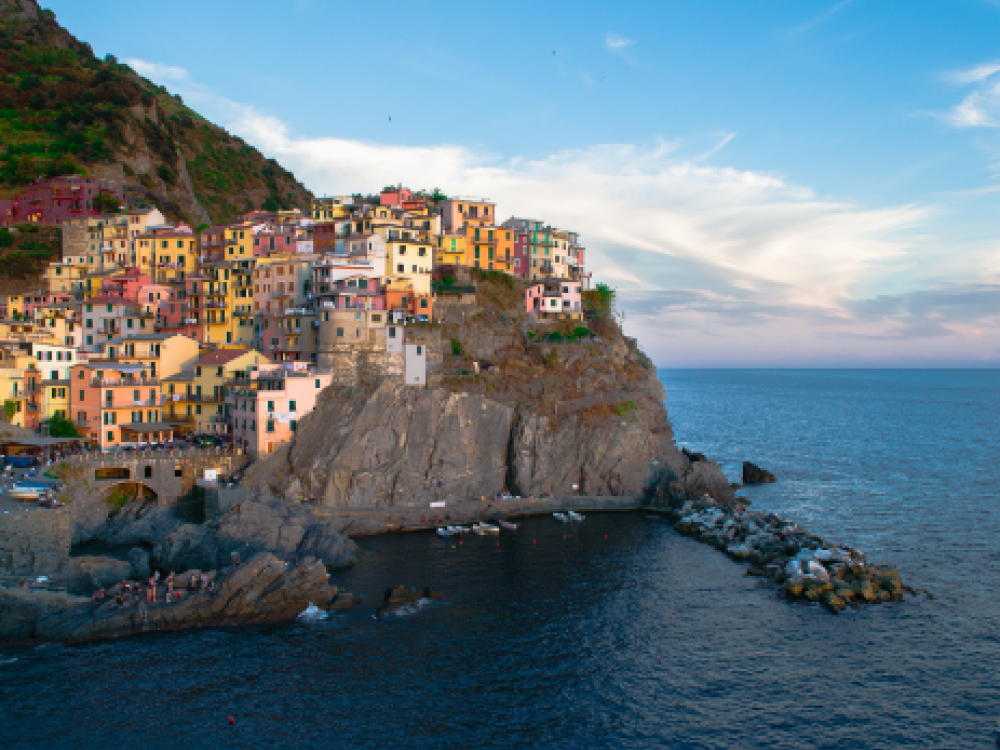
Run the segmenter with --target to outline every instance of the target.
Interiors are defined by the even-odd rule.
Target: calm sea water
[[[906,581],[933,591],[936,597],[831,616],[823,609],[784,602],[714,550],[677,535],[660,520],[639,514],[594,516],[570,529],[546,518],[528,521],[516,536],[450,543],[425,534],[364,540],[365,561],[337,577],[348,589],[368,595],[367,605],[321,623],[173,634],[79,646],[0,652],[0,748],[384,748],[491,747],[514,748],[982,748],[992,746],[991,728],[1000,711],[998,447],[1000,442],[1000,372],[662,371],[678,441],[719,458],[735,476],[744,457],[756,461],[781,478],[776,485],[751,490],[750,499],[823,533],[866,549],[871,559],[899,564]],[[446,598],[404,616],[375,621],[370,614],[386,586],[397,583],[438,586]]]

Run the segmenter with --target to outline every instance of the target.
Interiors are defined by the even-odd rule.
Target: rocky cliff
[[[691,462],[675,445],[665,405],[665,392],[649,359],[623,334],[612,316],[593,314],[588,322],[540,326],[520,312],[520,283],[480,278],[476,304],[445,307],[438,325],[408,327],[407,335],[431,342],[433,362],[427,387],[406,386],[390,377],[374,377],[350,387],[331,387],[324,392],[315,411],[301,422],[293,446],[252,468],[245,483],[296,500],[314,500],[317,505],[333,508],[373,508],[426,507],[433,501],[461,502],[506,492],[516,495],[642,495],[661,485],[682,496],[708,492],[723,501],[733,496],[720,467],[709,461]],[[434,358],[434,347],[447,353]]]

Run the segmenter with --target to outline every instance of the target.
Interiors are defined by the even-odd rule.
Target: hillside
[[[96,59],[90,46],[61,27],[51,11],[40,9],[36,0],[0,0],[0,197],[8,197],[35,178],[85,169],[92,175],[122,181],[133,205],[155,204],[171,218],[193,224],[225,222],[248,210],[265,206],[308,210],[312,195],[291,173],[238,138],[204,119],[161,86],[157,86],[110,56],[104,61]]]

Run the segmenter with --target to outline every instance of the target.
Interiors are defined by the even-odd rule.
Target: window
[[[272,434],[275,430],[275,424],[273,420],[267,420],[266,427],[266,431]]]
[[[275,410],[274,405],[274,401],[268,401],[267,404],[267,408],[268,412],[274,412]]]
[[[336,328],[336,333],[337,337],[343,337],[344,333],[344,329],[341,327]]]
[[[418,345],[416,349],[416,353],[418,356],[422,355],[422,346]]]
[[[106,434],[106,440],[109,442],[113,442],[114,439],[112,431],[107,431]]]
[[[79,371],[78,369],[78,379],[84,379],[84,370],[80,369]],[[83,398],[82,394],[81,396],[81,400]]]
[[[290,420],[290,431],[295,432],[297,428],[297,420]]]
[[[317,379],[315,381],[315,386],[318,390],[321,386],[320,381],[321,380]]]

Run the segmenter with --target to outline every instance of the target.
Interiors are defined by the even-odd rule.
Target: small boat
[[[462,526],[448,526],[447,528],[450,533],[458,535],[470,533],[472,530],[471,528]]]
[[[41,492],[38,489],[16,483],[9,492],[10,496],[14,499],[28,501],[38,501]]]
[[[477,523],[472,526],[472,531],[478,535],[483,535],[487,533],[482,524]]]
[[[563,522],[568,522],[569,520],[568,516],[564,513],[560,513],[556,512],[557,513],[553,513],[553,518],[558,521]]]
[[[499,526],[487,523],[479,523],[477,533],[482,534],[500,534],[500,528]]]
[[[505,521],[501,520],[500,525],[501,529],[507,531],[517,531],[519,524],[512,522]]]
[[[577,522],[585,520],[585,515],[571,511],[567,514],[570,521],[577,521]]]
[[[439,528],[435,531],[440,537],[445,538],[449,538],[452,536],[452,532],[445,528]]]

